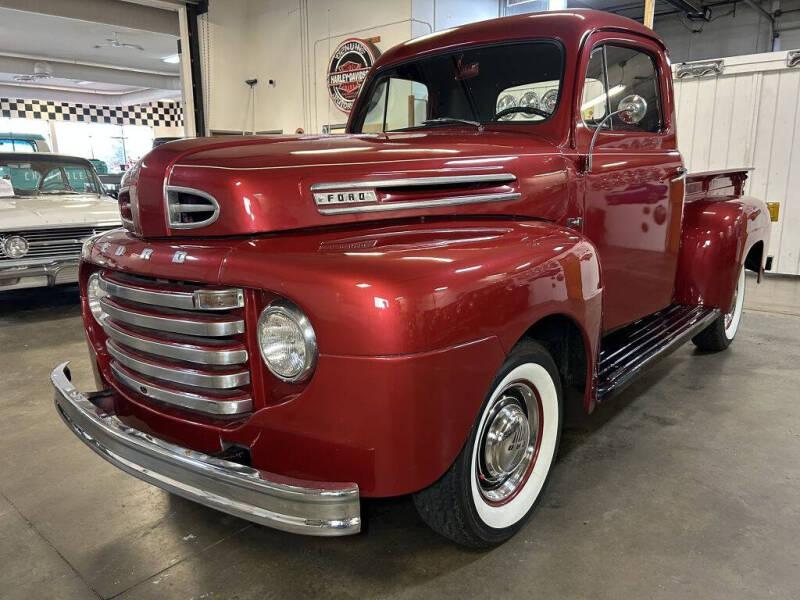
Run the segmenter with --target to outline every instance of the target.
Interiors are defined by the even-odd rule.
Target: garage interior
[[[767,201],[772,216],[769,266],[760,283],[748,272],[742,322],[735,344],[722,353],[706,353],[684,344],[589,416],[572,418],[563,432],[551,483],[535,514],[514,538],[486,552],[459,548],[430,530],[419,517],[409,496],[362,501],[362,534],[332,539],[301,536],[266,528],[200,505],[137,480],[104,461],[75,440],[54,411],[50,371],[67,359],[78,390],[96,389],[76,284],[0,291],[0,408],[0,598],[368,598],[523,597],[545,594],[558,598],[800,598],[800,424],[798,352],[800,345],[800,83],[800,0],[663,0],[625,3],[618,0],[422,0],[418,1],[244,0],[0,0],[0,139],[40,135],[54,152],[103,162],[108,174],[130,169],[162,138],[343,133],[348,116],[332,102],[325,80],[333,50],[348,37],[368,40],[382,52],[406,40],[497,17],[568,8],[592,8],[642,21],[653,10],[653,27],[670,49],[677,114],[678,145],[690,173],[750,167],[746,193]]]

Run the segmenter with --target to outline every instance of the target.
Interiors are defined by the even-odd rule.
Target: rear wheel
[[[738,278],[731,309],[728,313],[721,315],[710,325],[691,340],[701,350],[708,351],[719,351],[728,347],[736,335],[741,320],[745,290],[745,271],[742,267]]]
[[[504,542],[519,530],[534,510],[551,473],[560,436],[562,413],[562,393],[557,368],[549,353],[538,343],[526,341],[520,343],[510,354],[495,379],[465,445],[449,470],[434,484],[414,495],[414,501],[420,515],[431,528],[455,542],[469,547],[486,547]]]

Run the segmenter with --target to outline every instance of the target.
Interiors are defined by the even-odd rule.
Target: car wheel
[[[523,341],[509,355],[492,384],[464,447],[450,468],[436,483],[414,494],[414,501],[421,518],[435,531],[461,545],[478,548],[499,544],[514,535],[531,515],[541,496],[553,467],[560,436],[562,417],[562,391],[557,368],[551,356],[544,347],[534,341]]]
[[[731,310],[727,313],[719,316],[714,322],[701,332],[692,338],[692,342],[700,349],[706,351],[719,351],[728,347],[733,340],[738,330],[742,314],[745,291],[745,276],[744,267],[740,271],[734,294]]]

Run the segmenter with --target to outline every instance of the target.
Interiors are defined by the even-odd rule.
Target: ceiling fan
[[[52,68],[47,62],[35,62],[33,73],[16,75],[12,78],[17,82],[34,82],[49,79],[53,77]]]
[[[144,49],[141,45],[129,43],[121,42],[118,38],[118,32],[114,32],[114,38],[106,38],[106,42],[94,45],[95,50],[96,49],[108,47],[111,48],[128,48],[137,50],[144,51]]]

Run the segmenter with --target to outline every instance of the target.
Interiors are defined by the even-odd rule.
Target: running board
[[[652,314],[607,335],[602,339],[598,376],[597,399],[603,401],[621,390],[654,361],[668,354],[712,323],[719,314],[719,309],[699,306],[673,305],[663,310]]]

